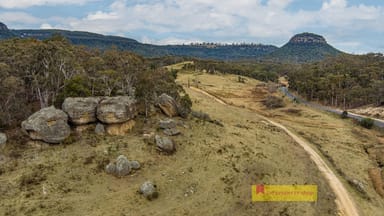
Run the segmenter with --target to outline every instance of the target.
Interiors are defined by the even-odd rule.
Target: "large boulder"
[[[97,118],[102,122],[108,124],[123,123],[134,118],[135,117],[137,112],[136,109],[136,100],[131,97],[127,96],[120,96],[116,97],[107,97],[102,99],[99,103],[97,107]]]
[[[164,114],[170,117],[178,116],[178,111],[177,104],[174,98],[164,93],[158,98],[157,105],[160,108]]]
[[[24,131],[29,135],[31,139],[36,140],[41,140],[45,142],[54,144],[59,143],[66,139],[70,134],[70,127],[67,122],[68,118],[67,114],[61,110],[55,108],[53,106],[44,108],[30,116],[27,120],[23,121],[21,125]]]
[[[6,134],[2,133],[0,133],[0,147],[6,143],[7,142],[7,138]]]
[[[95,122],[97,121],[96,114],[97,105],[101,99],[96,97],[78,98],[72,98],[70,97],[65,99],[63,105],[62,103],[62,107],[63,111],[67,113],[69,117],[70,122],[71,122],[76,125],[81,125]]]

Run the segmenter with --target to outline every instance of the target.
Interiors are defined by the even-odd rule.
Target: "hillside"
[[[228,44],[206,43],[183,45],[161,45],[144,44],[132,39],[114,36],[108,36],[87,32],[59,30],[9,30],[5,24],[0,23],[0,39],[17,38],[33,38],[43,40],[51,37],[56,34],[60,34],[67,38],[70,42],[76,45],[82,45],[93,48],[105,49],[116,47],[121,50],[127,50],[146,57],[178,56],[220,60],[264,60],[278,62],[285,62],[298,63],[319,61],[328,56],[334,56],[342,52],[329,45],[322,36],[309,33],[305,33],[294,36],[287,44],[280,48],[272,45],[252,44]]]
[[[319,61],[329,57],[336,56],[342,53],[342,52],[336,49],[327,43],[324,37],[315,34],[309,33],[301,33],[303,34],[298,34],[291,38],[289,42],[282,47],[271,53],[262,58],[268,60],[282,62],[304,63],[307,62]]]

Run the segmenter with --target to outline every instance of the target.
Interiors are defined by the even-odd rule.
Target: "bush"
[[[344,119],[348,118],[348,112],[347,111],[343,111],[341,115],[341,118]]]
[[[274,109],[275,108],[280,108],[285,106],[283,100],[281,98],[274,96],[268,96],[263,102],[263,103],[266,107]]]
[[[373,127],[374,123],[373,119],[369,118],[362,118],[364,119],[360,120],[360,125],[364,127],[364,128],[371,129]]]
[[[187,118],[190,112],[191,112],[192,102],[188,94],[185,94],[185,95],[181,97],[179,102],[178,111],[181,117],[186,118]]]

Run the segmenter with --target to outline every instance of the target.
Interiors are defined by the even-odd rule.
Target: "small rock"
[[[116,163],[116,175],[120,177],[128,175],[131,171],[131,168],[130,163],[127,158],[123,155],[121,155],[117,158]]]
[[[150,200],[154,199],[158,197],[157,186],[153,183],[150,181],[145,181],[141,186],[139,191],[143,196],[149,200]]]
[[[162,129],[169,129],[176,128],[176,122],[172,119],[167,119],[165,120],[160,120],[159,123],[159,127]]]
[[[108,166],[107,164],[105,169],[108,174],[115,174],[116,170],[116,165],[113,163],[109,163]]]
[[[143,134],[143,138],[144,142],[151,145],[155,144],[155,134],[152,132],[148,134]]]
[[[175,136],[180,134],[181,133],[177,128],[173,128],[171,129],[167,129],[163,131],[163,133],[169,136]]]
[[[101,135],[105,134],[105,128],[103,124],[99,123],[98,123],[95,128],[95,132],[97,135]]]
[[[4,143],[5,145],[7,141],[7,137],[5,133],[0,133],[0,146],[4,145]]]
[[[359,192],[363,193],[366,193],[365,188],[362,182],[359,181],[355,179],[352,180],[353,186],[354,184],[356,188]]]
[[[175,150],[175,146],[172,140],[167,137],[161,137],[157,135],[155,137],[156,145],[159,151],[167,153],[173,153]]]
[[[141,166],[139,162],[137,161],[130,161],[129,164],[130,162],[130,167],[135,170],[141,169],[140,168]]]

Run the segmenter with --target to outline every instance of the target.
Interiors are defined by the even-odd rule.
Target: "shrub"
[[[185,95],[181,97],[179,102],[178,111],[181,117],[186,118],[187,118],[190,112],[191,112],[192,102],[188,94],[185,94]]]
[[[361,126],[365,127],[363,128],[371,129],[373,127],[374,123],[373,119],[369,118],[363,118],[363,119],[359,121],[361,122],[359,122]]]
[[[283,100],[281,98],[274,96],[268,96],[263,102],[263,103],[266,107],[274,109],[275,108],[280,108],[285,106]]]
[[[347,111],[343,111],[341,114],[341,118],[344,119],[348,118],[348,112]]]

